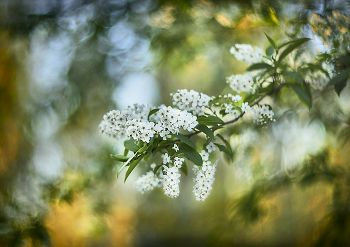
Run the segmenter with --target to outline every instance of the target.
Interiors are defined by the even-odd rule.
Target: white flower
[[[178,196],[179,194],[179,184],[181,175],[179,172],[177,167],[174,166],[170,168],[164,167],[165,174],[163,177],[163,185],[164,193],[168,196],[172,198],[174,198]]]
[[[171,148],[175,150],[175,152],[179,151],[179,146],[178,148],[177,144],[173,144],[175,145]]]
[[[216,148],[213,142],[210,142],[206,147],[206,148],[209,154],[210,153],[216,151]]]
[[[204,201],[204,200],[208,195],[209,194],[211,189],[212,189],[212,185],[215,179],[214,176],[215,173],[218,160],[217,160],[213,166],[210,166],[211,162],[203,162],[203,163],[202,167],[194,167],[193,170],[196,176],[194,179],[195,184],[193,188],[193,191],[197,200],[200,201]]]
[[[236,44],[235,47],[231,47],[229,52],[235,56],[237,60],[251,64],[256,63],[258,63],[264,61],[263,54],[264,54],[263,50],[259,47],[255,46],[254,49],[251,45],[245,44]]]
[[[202,150],[200,154],[202,158],[203,161],[207,161],[209,157],[209,154],[204,150]]]
[[[151,170],[144,175],[136,180],[134,183],[134,188],[139,191],[143,194],[154,189],[154,187],[159,187],[161,186],[163,181],[156,176],[155,175]]]
[[[169,153],[165,153],[163,156],[163,164],[171,163],[171,159],[168,154]]]
[[[248,102],[244,102],[244,104],[243,102],[241,107],[242,111],[246,113],[247,112],[250,110],[250,105],[249,107]]]
[[[233,96],[232,97],[232,101],[237,102],[241,100],[243,98],[239,95],[235,95]]]

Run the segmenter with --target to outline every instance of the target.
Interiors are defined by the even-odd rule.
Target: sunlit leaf
[[[198,116],[197,119],[198,123],[201,124],[209,126],[211,126],[219,124],[223,124],[225,122],[219,118],[215,116]]]
[[[125,162],[130,158],[123,155],[115,155],[111,154],[110,157],[115,160],[123,162]]]
[[[138,145],[136,144],[134,139],[131,138],[131,139],[124,141],[124,147],[129,150],[133,152],[137,152],[139,149]]]

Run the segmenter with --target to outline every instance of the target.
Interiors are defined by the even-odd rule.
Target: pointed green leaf
[[[310,40],[309,38],[301,38],[303,39],[299,39],[299,40],[292,43],[286,48],[283,51],[279,57],[278,62],[279,63],[289,54],[301,45]]]
[[[340,96],[341,91],[345,88],[347,84],[348,78],[345,78],[344,80],[336,84],[334,84],[334,89],[338,96]]]
[[[214,139],[214,134],[212,130],[207,127],[207,126],[202,124],[198,124],[195,128],[196,128],[200,131],[204,133],[209,137],[212,139]]]
[[[187,177],[188,174],[188,168],[185,162],[184,161],[180,169],[181,169]]]
[[[122,167],[118,170],[117,175],[117,177],[118,179],[119,175],[124,168],[130,164],[131,161],[132,163],[132,161],[137,154],[136,152],[135,154],[126,161],[126,163],[124,163]]]
[[[267,56],[270,57],[273,55],[275,50],[274,47],[270,46],[265,50],[267,51],[265,51]]]
[[[216,145],[219,149],[222,153],[223,152],[227,153],[226,147],[223,145],[216,143],[213,144]]]
[[[307,38],[298,38],[300,39],[296,39],[283,43],[276,48],[279,49],[280,49],[285,46],[291,44],[295,43],[299,43],[301,42],[303,43],[311,39]]]
[[[143,156],[140,156],[139,158],[135,160],[131,163],[130,164],[130,165],[127,171],[126,172],[124,182],[125,183],[128,177],[135,168],[139,163],[142,160]]]
[[[286,71],[287,74],[297,80],[301,83],[302,86],[304,82],[304,81],[301,75],[300,74],[300,73],[292,71]]]
[[[115,155],[111,154],[110,157],[115,160],[123,162],[125,162],[130,158],[123,155]]]
[[[148,118],[147,118],[149,121],[150,116],[154,114],[160,110],[158,109],[154,109],[150,110],[150,111],[148,115]]]
[[[290,85],[294,92],[298,95],[301,100],[307,104],[310,109],[311,107],[311,98],[308,94],[301,86],[294,84],[290,84]]]
[[[198,152],[190,146],[184,143],[181,143],[179,147],[179,152],[183,154],[184,158],[185,157],[196,165],[201,166],[203,162],[202,159],[202,158]]]
[[[215,135],[218,136],[222,141],[225,145],[226,152],[225,152],[229,157],[232,161],[233,159],[233,152],[231,147],[227,140],[223,138],[220,134]],[[220,150],[220,147],[219,148]]]
[[[347,69],[343,71],[336,75],[329,81],[328,85],[334,85],[340,83],[342,83],[344,80],[349,78],[350,70],[350,69]]]
[[[188,138],[180,134],[174,134],[174,136],[175,136],[183,142],[195,149],[196,149],[196,147],[194,143]]]
[[[265,35],[272,46],[272,47],[276,49],[276,45],[272,38],[264,32]]]
[[[219,124],[221,124],[226,123],[224,121],[219,118],[215,116],[209,115],[211,116],[198,116],[197,119],[198,123],[201,124],[209,126],[213,126]]]
[[[265,63],[258,63],[254,64],[247,68],[246,71],[260,70],[263,69],[272,69],[274,68],[270,65]]]
[[[131,138],[131,139],[124,141],[124,147],[129,150],[133,152],[137,152],[139,149],[138,145],[136,144],[134,139]]]
[[[347,84],[348,78],[349,80],[350,69],[346,69],[333,77],[328,84],[329,85],[334,85],[334,88],[336,92],[338,95],[339,96],[341,92],[345,87]]]

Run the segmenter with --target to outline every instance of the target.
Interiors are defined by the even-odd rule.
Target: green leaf
[[[350,69],[346,69],[333,77],[328,84],[329,85],[334,85],[335,90],[338,95],[338,97],[345,86],[346,86],[348,78],[349,78],[350,70]]]
[[[223,138],[220,134],[215,135],[218,136],[222,141],[225,145],[226,152],[224,151],[229,157],[231,160],[232,162],[233,158],[233,152],[231,147],[227,140]],[[220,150],[220,147],[219,148]]]
[[[298,41],[293,42],[284,50],[283,51],[279,57],[278,62],[278,64],[289,54],[294,50],[304,43],[310,40],[309,38],[304,38],[300,39],[296,40]]]
[[[179,147],[179,152],[184,154],[182,155],[185,157],[196,165],[201,166],[203,162],[202,159],[202,158],[198,152],[190,146],[184,143],[181,143]]]
[[[343,80],[348,79],[349,77],[350,69],[346,69],[348,70],[345,70],[336,75],[329,81],[328,85],[333,85],[343,82]]]
[[[137,154],[136,152],[135,154],[126,161],[126,164],[125,162],[119,170],[118,169],[117,175],[117,177],[118,179],[119,175],[124,168],[130,164],[130,163]]]
[[[131,163],[127,171],[126,172],[124,182],[125,183],[128,177],[135,168],[139,163],[142,160],[143,156],[140,156],[140,157]]]
[[[187,177],[188,174],[188,168],[185,162],[184,161],[180,169],[181,169]]]
[[[130,158],[123,155],[115,155],[111,154],[110,157],[115,160],[123,162],[125,162]]]
[[[272,38],[264,32],[265,35],[272,46],[272,47],[276,49],[276,45]]]
[[[280,49],[285,46],[291,44],[295,43],[299,43],[301,42],[303,43],[311,39],[307,38],[298,38],[300,39],[296,39],[283,43],[276,48],[279,49]]]
[[[213,144],[216,145],[219,149],[221,152],[227,153],[226,147],[223,145],[216,143]]]
[[[343,81],[336,84],[334,84],[334,87],[335,91],[339,97],[341,92],[344,88],[345,88],[347,84],[348,78],[345,78]]]
[[[267,51],[265,51],[267,56],[270,57],[273,55],[275,50],[273,46],[269,46],[266,50]]]
[[[195,149],[196,149],[196,147],[194,143],[188,138],[180,134],[174,134],[174,136],[181,140],[183,142]]]
[[[160,110],[158,109],[154,109],[150,110],[150,111],[148,115],[148,118],[147,118],[149,121],[150,116],[154,114]]]
[[[139,149],[138,145],[136,144],[134,139],[131,138],[131,139],[124,141],[124,147],[129,150],[133,152],[137,152]]]
[[[198,124],[195,128],[196,128],[200,131],[204,133],[209,137],[212,139],[214,139],[214,134],[212,130],[207,127],[207,126],[202,124]]]
[[[213,126],[218,124],[222,124],[225,122],[219,118],[215,116],[209,115],[211,116],[198,116],[197,119],[198,123],[201,124],[209,126]]]
[[[300,73],[292,71],[286,71],[287,74],[297,80],[301,83],[302,86],[304,82],[304,81],[301,75],[300,74]]]
[[[137,153],[141,153],[149,148],[152,144],[154,139],[152,137],[152,139],[149,144],[145,145],[138,150],[137,149]]]
[[[263,69],[272,69],[274,68],[270,65],[265,63],[258,63],[254,64],[247,68],[246,71],[260,70]]]
[[[338,61],[348,64],[350,64],[350,56],[342,56],[336,59],[336,61]]]
[[[301,86],[294,84],[290,84],[290,85],[294,92],[298,95],[301,100],[307,104],[309,108],[311,108],[311,104],[312,100],[310,96]]]

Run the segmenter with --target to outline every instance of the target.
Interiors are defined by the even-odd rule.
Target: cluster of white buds
[[[224,103],[225,111],[225,113],[229,114],[235,118],[239,117],[240,113],[236,108],[235,110],[235,106],[231,103]]]
[[[194,179],[195,184],[193,188],[193,191],[197,200],[200,201],[204,201],[204,200],[209,194],[212,188],[212,185],[215,179],[214,177],[218,160],[212,166],[210,161],[208,161],[209,157],[209,153],[213,152],[217,149],[216,148],[213,142],[211,142],[206,146],[207,152],[203,149],[200,154],[202,158],[204,164],[200,167],[194,165],[193,170],[196,176]]]
[[[164,194],[172,198],[179,196],[179,184],[181,175],[179,171],[184,161],[184,158],[175,157],[174,160],[173,165],[172,167],[168,167],[164,165],[163,166],[163,170],[165,173],[163,176],[163,184]],[[163,158],[163,162],[165,157],[166,157],[166,162],[169,163],[171,162],[169,157],[167,153],[166,153]]]
[[[236,44],[235,47],[231,47],[230,52],[230,53],[234,55],[237,60],[251,64],[256,63],[258,63],[264,61],[263,54],[264,56],[264,52],[261,48],[256,46],[254,47],[248,44]]]
[[[150,111],[152,107],[148,105],[144,105],[134,104],[133,107],[129,106],[126,110],[121,111],[117,110],[113,110],[107,113],[103,116],[103,120],[99,126],[101,133],[105,134],[110,137],[118,138],[122,138],[126,137],[126,132],[129,127],[137,126],[141,123],[146,123],[148,122],[147,118]],[[136,133],[141,135],[142,137],[142,133]],[[139,139],[139,136],[136,138]]]
[[[183,111],[175,108],[163,106],[164,107],[161,107],[157,113],[158,122],[156,127],[155,129],[158,135],[159,134],[164,139],[167,134],[171,133],[175,133],[175,134],[179,133],[181,127],[182,128],[186,130],[191,131],[192,131],[194,127],[198,124],[197,119],[197,117],[186,111]]]
[[[257,105],[252,108],[252,112],[254,117],[254,122],[258,123],[259,124],[265,124],[272,121],[276,121],[273,119],[274,113],[272,110],[270,110],[268,105]]]
[[[193,193],[195,194],[196,200],[200,201],[204,201],[204,200],[209,194],[212,188],[212,185],[215,179],[214,177],[218,160],[217,160],[212,166],[210,161],[208,161],[209,155],[209,153],[215,151],[216,149],[215,145],[212,142],[206,147],[208,152],[204,150],[202,150],[200,154],[203,160],[203,164],[201,167],[197,166],[193,166],[193,170],[196,176],[194,179],[195,184],[193,188]]]
[[[238,93],[243,92],[248,92],[246,93],[252,92],[254,82],[253,79],[253,74],[250,72],[243,74],[232,75],[226,78],[226,81],[232,89]]]
[[[179,109],[183,110],[188,111],[197,116],[204,115],[205,108],[209,105],[209,101],[213,99],[209,96],[205,94],[196,92],[197,91],[191,90],[189,91],[185,89],[180,89],[182,90],[177,90],[177,92],[173,94],[171,94],[173,98],[173,105],[177,106]]]
[[[100,131],[108,136],[116,138],[132,137],[135,140],[140,140],[149,143],[151,138],[157,134],[165,140],[171,137],[170,133],[178,133],[181,128],[190,131],[198,124],[197,117],[186,111],[184,111],[170,107],[162,106],[157,113],[155,118],[156,122],[149,121],[148,118],[149,113],[152,108],[149,106],[135,104],[133,108],[131,107],[121,112],[118,110],[111,111],[104,115],[102,123],[100,125]]]
[[[134,188],[139,191],[143,194],[146,192],[153,190],[156,187],[161,187],[163,183],[163,181],[162,179],[157,177],[153,172],[154,171],[149,171],[144,175],[137,179],[134,183]]]

